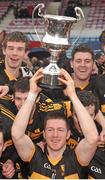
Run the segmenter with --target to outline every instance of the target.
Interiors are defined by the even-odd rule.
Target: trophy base
[[[40,82],[39,85],[40,88],[45,89],[53,89],[51,90],[55,89],[59,89],[57,90],[64,89],[65,89],[65,85],[51,85],[53,86],[46,84]]]

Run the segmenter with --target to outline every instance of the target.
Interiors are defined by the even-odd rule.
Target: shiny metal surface
[[[70,33],[73,23],[77,23],[77,21],[81,20],[82,17],[84,17],[83,13],[81,9],[82,8],[76,7],[75,10],[77,18],[70,17],[64,16],[53,15],[45,14],[42,13],[42,9],[44,8],[44,4],[42,3],[40,4],[38,4],[36,8],[35,6],[35,9],[39,8],[39,12],[38,15],[45,19],[45,34],[43,38],[41,43],[42,43],[44,47],[46,47],[49,51],[51,55],[51,58],[50,63],[44,70],[44,76],[40,83],[40,86],[46,88],[57,88],[58,86],[58,89],[63,87],[58,80],[58,77],[60,73],[60,69],[57,65],[57,61],[59,58],[60,53],[61,53],[67,50],[70,46]],[[35,32],[37,32],[36,29]],[[39,36],[38,37],[39,39]]]

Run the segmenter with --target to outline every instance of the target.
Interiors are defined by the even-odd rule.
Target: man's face
[[[95,117],[95,106],[94,105],[90,105],[85,107],[92,118],[94,121]],[[80,134],[82,134],[82,131],[77,117],[74,111],[73,116],[75,129],[76,128]],[[85,115],[84,117],[84,122],[85,120]]]
[[[51,150],[56,151],[60,151],[64,150],[64,149],[66,145],[66,141],[69,137],[70,135],[70,131],[68,130],[67,129],[65,122],[61,119],[49,119],[47,122],[46,127],[44,131],[44,136],[46,140],[48,148]]]
[[[73,66],[74,74],[74,79],[78,81],[84,81],[84,82],[90,79],[90,77],[92,73],[94,63],[92,57],[92,55],[90,53],[86,52],[77,52],[74,56],[74,58],[71,62],[72,68]]]
[[[28,92],[23,92],[25,93],[19,92],[15,92],[14,101],[17,108],[19,110],[23,104],[27,97],[28,96]]]
[[[105,63],[105,55],[101,55],[99,59],[98,60],[98,64],[103,65],[101,64]]]
[[[8,40],[6,49],[3,49],[3,52],[5,56],[5,61],[6,67],[8,67],[12,69],[15,69],[20,67],[23,59],[24,59],[25,53],[26,53],[25,50],[25,43],[21,42],[13,42],[9,41]]]
[[[3,151],[4,145],[3,134],[4,133],[0,132],[0,158],[1,156]]]

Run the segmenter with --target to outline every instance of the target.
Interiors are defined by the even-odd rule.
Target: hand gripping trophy
[[[70,38],[70,33],[73,23],[77,23],[79,21],[83,18],[84,18],[84,15],[80,7],[75,7],[76,18],[72,17],[65,16],[53,15],[42,13],[44,8],[45,7],[43,3],[39,3],[34,9],[32,15],[32,21],[34,18],[34,13],[38,8],[38,15],[43,18],[44,18],[45,22],[46,31],[41,43],[43,46],[47,48],[47,49],[50,53],[51,54],[50,61],[49,65],[45,67],[43,71],[44,75],[40,83],[40,88],[60,89],[65,87],[58,81],[58,77],[60,74],[60,69],[57,64],[58,59],[60,54],[68,49],[71,45],[69,42]],[[37,32],[35,29],[35,32],[37,33],[38,39],[39,37]]]

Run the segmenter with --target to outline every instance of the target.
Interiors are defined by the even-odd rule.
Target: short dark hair
[[[74,47],[74,49],[72,51],[71,56],[72,58],[71,59],[73,60],[76,53],[79,52],[87,52],[91,54],[92,56],[93,62],[95,60],[94,53],[92,49],[86,44],[79,44],[78,46]]]
[[[24,93],[29,91],[30,87],[29,82],[30,77],[22,77],[20,78],[16,81],[15,82],[13,88],[13,94],[14,96],[16,91]]]
[[[26,51],[28,49],[29,41],[27,37],[24,33],[17,31],[10,33],[5,36],[3,43],[3,48],[5,49],[7,47],[7,43],[8,41],[15,42],[22,42],[26,44]]]
[[[99,107],[99,101],[98,97],[94,95],[91,91],[83,90],[82,91],[78,91],[77,94],[78,97],[81,102],[85,107],[90,105],[94,105],[95,107],[95,115],[98,113],[100,105]]]
[[[45,117],[44,120],[44,125],[43,123],[44,127],[45,130],[47,122],[47,121],[51,119],[62,119],[66,124],[68,131],[70,129],[69,125],[69,121],[64,114],[58,111],[59,112],[55,111],[57,112],[54,111],[52,112],[48,112]]]

